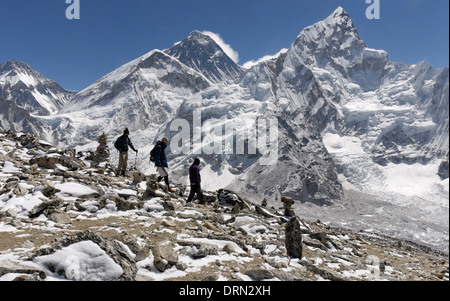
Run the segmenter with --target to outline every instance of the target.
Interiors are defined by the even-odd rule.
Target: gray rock
[[[305,245],[316,248],[320,249],[325,251],[329,249],[323,244],[319,241],[315,239],[312,239],[308,237],[306,237],[302,239],[302,243]]]
[[[6,217],[16,218],[17,216],[17,212],[12,208],[8,209],[5,213],[6,213]]]
[[[33,267],[27,266],[17,263],[11,261],[7,259],[0,261],[0,277],[9,273],[28,274],[38,274],[40,278],[45,279],[47,276],[46,272],[40,269]]]
[[[273,273],[267,270],[263,269],[253,269],[255,270],[250,270],[244,273],[246,275],[252,278],[256,281],[266,280],[274,278],[274,277]]]
[[[193,253],[193,257],[197,259],[199,258],[203,258],[207,256],[214,255],[218,255],[218,249],[216,246],[208,244],[201,244],[199,249],[194,255]]]
[[[57,189],[56,189],[53,183],[47,182],[45,188],[41,191],[46,197],[50,197],[59,192],[61,191]]]
[[[178,264],[178,254],[173,250],[172,246],[167,244],[163,245],[160,244],[152,248],[152,250],[154,257],[154,263],[156,267],[160,272],[164,272],[165,270],[169,269],[173,266]]]
[[[234,252],[236,252],[236,251],[232,245],[228,243],[223,247],[223,249],[222,250],[227,253],[230,254]]]
[[[440,165],[438,171],[438,175],[442,178],[440,179],[445,179],[449,178],[449,153],[447,152],[446,156],[445,156]]]
[[[70,218],[67,214],[63,213],[55,212],[51,214],[50,213],[49,220],[50,220],[58,224],[72,224],[72,222]]]
[[[292,217],[286,225],[285,234],[285,244],[288,256],[290,256],[301,259],[302,257],[303,246],[302,245],[302,233],[298,217]]]
[[[15,189],[14,188],[13,193],[17,196],[23,196],[27,194],[28,192],[28,190],[22,186],[21,185],[17,185]]]
[[[33,208],[29,213],[29,217],[31,218],[35,218],[42,214],[48,213],[46,214],[48,214],[52,212],[52,210],[54,210],[60,207],[61,205],[61,201],[59,200],[51,200],[47,202],[44,202]]]

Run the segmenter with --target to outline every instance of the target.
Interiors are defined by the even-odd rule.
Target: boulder
[[[168,269],[178,264],[178,254],[174,251],[172,246],[168,244],[160,244],[152,248],[152,252],[154,256],[154,264],[157,269],[161,272],[163,272]]]
[[[240,209],[245,209],[250,207],[248,203],[237,194],[235,192],[228,190],[224,189],[220,189],[219,191],[218,189],[218,197],[217,197],[220,204],[226,206],[233,206],[238,205]]]
[[[28,215],[31,218],[35,218],[43,214],[47,216],[54,212],[56,208],[57,210],[62,204],[63,203],[59,200],[49,200],[51,201],[44,202],[36,206],[32,209],[31,210]]]
[[[123,272],[116,280],[123,281],[131,281],[135,280],[138,269],[134,257],[135,254],[130,253],[131,248],[127,248],[127,241],[122,242],[119,237],[104,237],[94,232],[88,230],[80,232],[75,235],[64,237],[66,238],[59,239],[50,247],[40,249],[31,255],[31,259],[34,259],[38,257],[52,254],[59,250],[76,243],[84,241],[90,241],[96,244],[117,264],[121,267]],[[67,275],[67,271],[63,271],[62,273]]]
[[[197,259],[199,258],[203,258],[207,256],[214,255],[218,255],[218,250],[217,246],[212,245],[208,244],[201,244],[199,249],[198,250],[198,251],[193,254],[193,257]]]
[[[70,218],[67,214],[58,212],[55,212],[49,215],[49,220],[54,222],[58,224],[72,224],[72,222]]]

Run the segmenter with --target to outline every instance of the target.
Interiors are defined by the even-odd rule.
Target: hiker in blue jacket
[[[155,149],[155,165],[159,174],[158,181],[159,182],[163,179],[168,188],[168,191],[173,192],[175,191],[170,187],[169,183],[170,185],[168,174],[166,168],[168,168],[167,158],[165,152],[168,143],[168,139],[167,137],[163,137],[161,141],[158,141],[156,146]]]
[[[188,203],[192,202],[192,201],[194,197],[196,193],[200,204],[204,204],[204,198],[201,187],[201,178],[199,164],[200,166],[200,159],[196,158],[195,158],[193,163],[189,169],[189,176],[191,185],[191,189],[190,194],[187,201]]]

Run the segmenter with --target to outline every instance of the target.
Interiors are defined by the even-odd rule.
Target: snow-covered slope
[[[125,65],[105,76],[89,87],[79,93],[68,103],[64,107],[58,115],[52,117],[51,120],[59,119],[56,129],[61,135],[58,141],[69,145],[78,146],[86,145],[91,141],[95,141],[103,131],[112,139],[128,127],[132,133],[131,137],[141,147],[146,146],[150,147],[158,128],[173,116],[184,99],[197,92],[209,86],[210,82],[200,73],[182,64],[174,58],[159,50],[155,50]]]
[[[22,62],[11,60],[0,65],[0,96],[8,100],[12,101],[18,106],[35,115],[49,115],[57,113],[61,108],[70,98],[75,92],[65,90],[57,83],[44,77],[43,75],[34,70],[28,65]]]

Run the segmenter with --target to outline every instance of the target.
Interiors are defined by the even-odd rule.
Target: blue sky
[[[80,20],[69,20],[65,17],[68,5],[65,0],[0,0],[0,63],[12,59],[26,62],[45,76],[59,82],[64,88],[80,91],[101,77],[128,62],[154,49],[167,49],[190,34],[194,30],[215,32],[239,54],[239,64],[265,56],[277,53],[280,49],[289,47],[303,28],[324,19],[340,5],[349,13],[363,39],[370,48],[387,50],[392,61],[399,61],[411,64],[426,60],[436,67],[449,66],[449,0],[380,0],[380,20],[368,20],[365,13],[368,5],[365,0],[166,0],[80,0]]]

